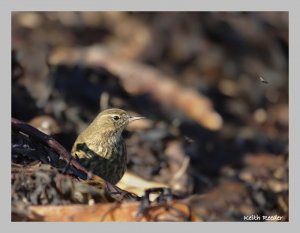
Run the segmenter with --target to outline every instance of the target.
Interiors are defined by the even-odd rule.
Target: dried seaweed
[[[12,53],[12,116],[25,122],[12,121],[12,178],[13,188],[12,217],[14,221],[153,221],[158,220],[173,221],[248,221],[244,216],[281,216],[274,221],[289,221],[288,155],[289,127],[288,110],[288,14],[284,12],[159,12],[155,13],[123,12],[13,12]],[[85,129],[98,112],[109,107],[117,107],[146,116],[147,120],[124,131],[128,152],[128,172],[117,186],[113,186],[94,176],[83,168],[68,154],[78,134]],[[145,188],[162,186],[183,195],[170,200],[162,198],[164,202],[158,202],[155,197],[142,208]],[[39,129],[54,121],[59,130],[46,130],[51,136],[39,135],[25,124],[30,124]],[[72,190],[78,191],[83,198],[78,200]],[[140,211],[142,215],[140,220],[131,215]],[[172,204],[181,211],[172,210]],[[57,211],[62,211],[62,215],[56,215]],[[24,182],[32,184],[28,188]],[[62,204],[57,207],[53,202]]]

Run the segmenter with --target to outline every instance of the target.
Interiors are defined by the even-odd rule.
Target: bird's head
[[[145,117],[136,116],[132,116],[127,112],[121,109],[113,108],[102,111],[98,116],[97,116],[94,122],[98,125],[100,129],[105,131],[108,132],[116,132],[121,133],[129,123],[136,120],[142,119]]]

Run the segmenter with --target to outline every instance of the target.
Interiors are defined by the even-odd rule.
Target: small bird
[[[130,116],[129,113],[121,109],[111,108],[101,112],[94,120],[77,138],[72,148],[72,156],[78,159],[83,166],[89,170],[112,184],[116,184],[121,179],[124,174],[126,169],[127,157],[126,146],[122,136],[122,132],[130,122],[145,118],[138,116]]]

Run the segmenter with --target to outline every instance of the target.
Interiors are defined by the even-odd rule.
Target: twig
[[[63,158],[68,164],[70,164],[80,171],[86,174],[87,178],[91,178],[96,175],[92,174],[82,166],[75,160],[74,160],[72,156],[63,146],[50,136],[45,134],[42,132],[26,123],[12,117],[11,121],[12,125],[12,128],[28,135],[40,142],[47,145]]]
[[[101,110],[104,110],[109,108],[109,96],[108,92],[103,92],[100,97],[100,106]]]
[[[190,160],[190,158],[186,156],[184,159],[182,164],[178,171],[177,171],[171,179],[170,184],[171,182],[171,186],[172,185],[184,175],[187,170]]]
[[[173,77],[167,76],[157,69],[139,62],[132,60],[121,59],[113,55],[111,51],[102,49],[102,47],[88,47],[77,49],[60,48],[52,52],[49,57],[49,62],[51,65],[66,64],[75,64],[84,59],[86,65],[93,67],[102,67],[117,76],[121,80],[126,91],[133,95],[138,95],[146,93],[152,95],[156,100],[164,105],[171,107],[174,107],[181,111],[204,127],[213,130],[220,130],[223,125],[223,120],[221,115],[214,110],[213,103],[210,99],[200,93],[195,89],[185,87],[179,83],[175,81]],[[70,53],[74,59],[70,61]]]

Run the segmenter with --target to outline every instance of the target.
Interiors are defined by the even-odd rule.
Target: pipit
[[[120,109],[113,108],[102,111],[94,120],[77,138],[72,149],[72,155],[79,160],[82,165],[89,170],[112,184],[116,184],[122,177],[126,169],[127,157],[126,146],[122,134],[123,131],[130,122],[144,118],[145,117],[134,116],[130,116],[128,112]]]

